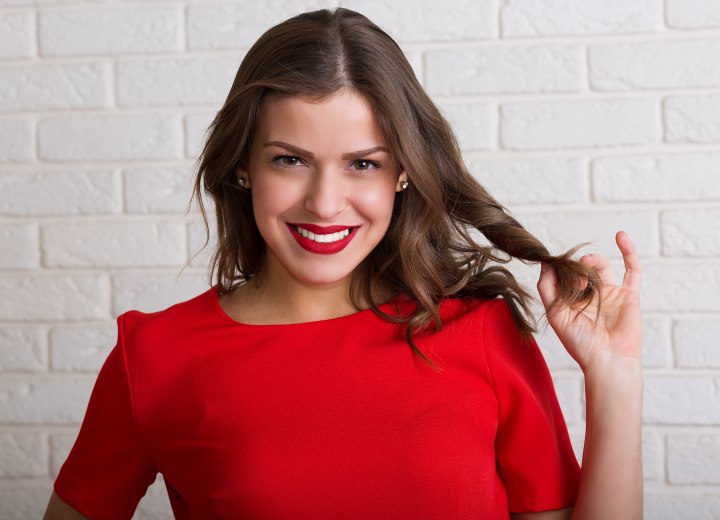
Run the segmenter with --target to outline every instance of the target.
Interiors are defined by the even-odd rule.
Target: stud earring
[[[240,186],[244,188],[246,182],[244,178],[239,178],[238,181],[240,185]]]
[[[409,183],[408,181],[403,181],[401,185],[401,189],[404,190],[408,187]]]

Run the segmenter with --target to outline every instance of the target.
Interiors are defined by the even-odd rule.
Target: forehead
[[[319,100],[312,100],[305,97],[272,95],[265,98],[261,106],[257,133],[259,138],[275,140],[294,140],[293,144],[303,146],[299,141],[318,144],[327,141],[349,141],[355,143],[359,141],[372,141],[371,145],[382,145],[384,141],[371,103],[364,96],[354,91],[344,90]]]

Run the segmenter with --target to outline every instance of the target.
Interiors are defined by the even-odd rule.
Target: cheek
[[[262,220],[265,218],[278,215],[292,207],[297,201],[297,196],[291,186],[287,184],[281,184],[269,182],[258,182],[252,185],[251,192],[254,213],[257,221]]]
[[[387,221],[391,216],[396,193],[393,185],[385,185],[377,186],[372,189],[364,190],[358,190],[355,197],[357,207],[362,208],[362,212],[367,216],[374,219]]]

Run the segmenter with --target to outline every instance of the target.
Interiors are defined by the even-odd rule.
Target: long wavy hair
[[[421,86],[401,49],[387,33],[361,14],[344,8],[318,10],[297,15],[267,30],[249,50],[240,65],[227,98],[205,133],[205,143],[196,165],[193,195],[200,208],[206,232],[205,249],[210,237],[201,191],[209,195],[215,207],[218,241],[211,260],[210,281],[222,295],[254,277],[263,263],[267,248],[254,220],[250,191],[238,186],[236,171],[246,169],[264,95],[298,96],[311,101],[321,100],[345,88],[362,94],[370,103],[389,149],[409,178],[409,188],[396,193],[390,225],[383,239],[352,273],[350,301],[359,310],[359,295],[382,319],[405,324],[405,336],[413,352],[437,370],[436,365],[417,346],[412,337],[433,327],[436,332],[443,327],[438,308],[443,297],[505,298],[522,335],[528,340],[538,327],[528,304],[535,299],[502,265],[516,258],[526,264],[542,262],[556,269],[559,295],[549,306],[547,315],[558,305],[590,304],[595,295],[600,296],[602,284],[597,272],[570,257],[587,242],[554,256],[478,183],[466,168],[453,130]],[[373,298],[375,294],[404,295],[416,304],[411,315],[385,314]],[[479,231],[491,245],[480,245],[472,236],[473,230]]]

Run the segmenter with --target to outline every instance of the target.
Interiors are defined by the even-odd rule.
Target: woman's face
[[[389,225],[395,197],[407,175],[398,171],[396,162],[388,150],[369,104],[359,93],[344,90],[320,102],[311,102],[298,97],[266,97],[262,104],[258,127],[253,140],[248,171],[239,171],[237,176],[246,179],[245,187],[250,187],[256,224],[267,245],[267,254],[261,272],[271,279],[285,279],[289,276],[304,285],[348,283],[351,273],[382,239]]]

